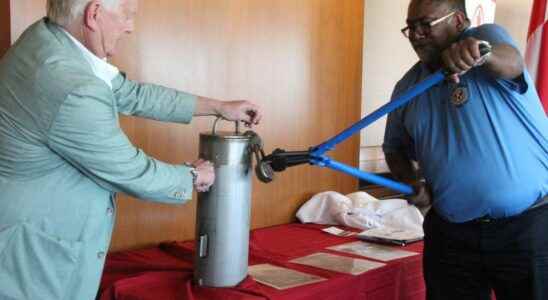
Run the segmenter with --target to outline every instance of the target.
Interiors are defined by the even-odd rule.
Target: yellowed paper
[[[268,286],[281,290],[323,281],[327,279],[315,275],[307,274],[302,272],[268,264],[261,264],[250,266],[248,272],[250,276],[254,278],[256,281]]]
[[[332,271],[356,275],[384,266],[384,263],[375,262],[364,259],[346,257],[325,253],[317,253],[292,260],[291,262],[315,267]]]
[[[339,245],[327,248],[328,249],[362,256],[377,260],[384,261],[389,261],[402,258],[418,255],[419,253],[408,251],[401,250],[394,247],[386,246],[370,243],[359,241],[353,242]]]

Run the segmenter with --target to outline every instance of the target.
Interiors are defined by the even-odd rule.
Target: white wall
[[[400,29],[405,26],[405,21],[407,12],[408,0],[365,0],[364,43],[364,70],[362,94],[362,117],[370,113],[384,104],[389,100],[394,85],[401,77],[417,60],[416,56],[407,39],[401,34]],[[361,141],[361,146],[373,146],[382,144],[386,119],[385,117],[362,130]]]
[[[364,61],[364,69],[362,96],[362,117],[370,113],[384,104],[389,100],[394,85],[401,77],[417,60],[415,55],[407,40],[400,34],[400,28],[404,27],[409,0],[365,0]],[[533,0],[497,0],[497,5],[495,22],[505,27],[516,41],[523,52],[525,45],[529,19]],[[369,147],[381,145],[384,133],[385,117],[362,131],[361,142],[361,147]]]
[[[524,54],[525,52],[526,40],[533,0],[498,0],[497,3],[495,22],[506,28],[518,45],[520,50]]]
[[[46,13],[45,0],[28,0],[24,1],[18,0],[10,0],[10,11],[12,16],[17,15],[14,13],[23,11],[27,12],[23,15],[18,14],[18,18],[11,18],[11,33],[12,43],[16,41],[22,33],[27,27],[41,18],[45,16]]]

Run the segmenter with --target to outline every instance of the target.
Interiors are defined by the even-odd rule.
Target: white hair
[[[60,25],[64,26],[68,25],[83,15],[85,9],[87,5],[92,0],[47,0],[47,15],[50,20]],[[121,0],[101,0],[102,4],[111,9],[119,5]]]

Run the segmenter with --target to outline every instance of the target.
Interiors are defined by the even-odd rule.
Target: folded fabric
[[[301,206],[296,215],[299,220],[304,223],[311,223],[331,225],[342,225],[362,229],[381,228],[386,227],[398,229],[412,230],[422,233],[422,229],[423,217],[421,213],[415,206],[409,205],[407,201],[403,199],[387,199],[381,201],[363,191],[350,194],[346,196],[336,192],[328,191],[316,195]]]

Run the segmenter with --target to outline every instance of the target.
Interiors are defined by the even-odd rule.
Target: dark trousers
[[[491,289],[495,292],[497,300],[548,300],[548,204],[525,211],[517,216],[493,220],[486,219],[460,223],[451,223],[444,220],[431,208],[424,221],[425,240],[424,244],[423,267],[428,300],[490,300]]]

